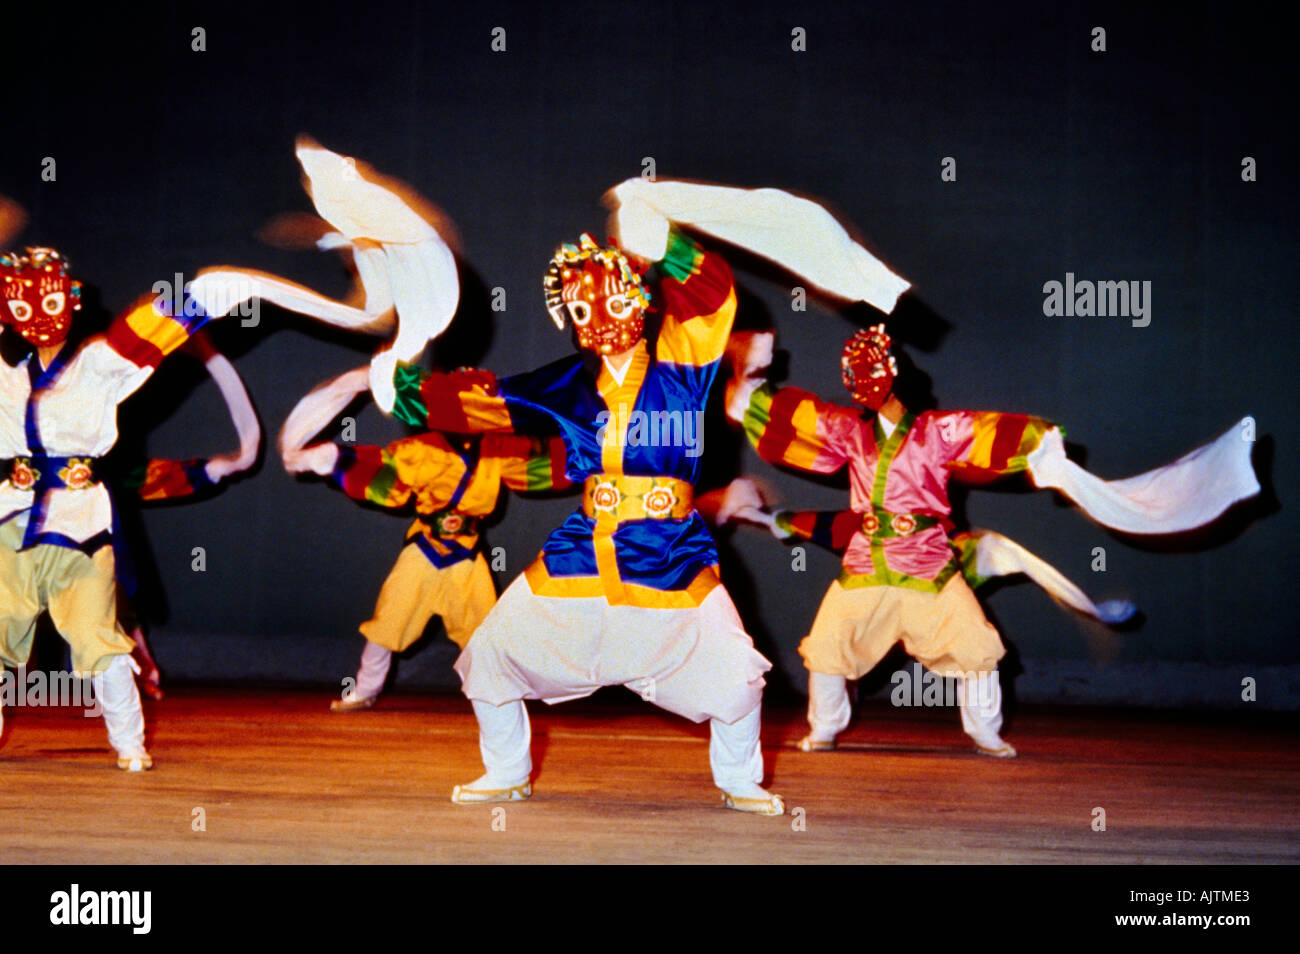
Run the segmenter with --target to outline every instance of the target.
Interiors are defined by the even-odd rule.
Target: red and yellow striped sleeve
[[[486,371],[470,370],[447,373],[431,372],[417,366],[399,363],[394,374],[395,396],[394,415],[412,426],[461,434],[511,431],[512,423],[505,399],[497,394],[495,376]]]
[[[932,422],[940,437],[948,444],[952,459],[948,466],[955,475],[968,482],[985,482],[1007,474],[1026,470],[1028,454],[1037,448],[1047,430],[1054,426],[1050,421],[1028,415],[991,412],[946,412],[933,415]]]
[[[178,348],[208,322],[208,318],[187,295],[178,316],[166,313],[171,310],[160,296],[143,297],[112,322],[105,336],[109,348],[124,359],[140,367],[156,368],[165,356]]]
[[[167,500],[190,496],[215,485],[208,477],[205,467],[208,461],[205,457],[183,460],[153,459],[129,472],[123,482],[124,486],[145,501]]]
[[[675,228],[670,231],[667,253],[656,265],[661,277],[658,287],[663,318],[656,345],[656,356],[659,361],[696,366],[706,366],[718,361],[724,353],[735,315],[737,301],[732,273],[726,261],[716,254],[706,250]]]
[[[411,497],[411,488],[400,479],[397,466],[390,449],[373,446],[354,446],[340,445],[338,459],[330,478],[350,497],[387,507],[402,507]]]
[[[572,485],[566,475],[566,451],[564,441],[558,437],[543,439],[512,435],[492,435],[484,438],[481,447],[481,459],[485,461],[497,461],[502,482],[515,492],[534,492],[564,489]]]
[[[818,473],[831,473],[843,466],[847,459],[835,440],[838,418],[853,412],[821,400],[811,393],[795,388],[776,389],[768,382],[753,391],[742,421],[743,430],[761,458],[769,462]]]
[[[417,511],[428,512],[446,506],[452,498],[465,475],[468,459],[455,450],[441,433],[433,431],[395,441],[383,448],[367,446],[340,446],[340,456],[331,477],[349,496],[385,507],[396,508],[403,506],[414,497]]]

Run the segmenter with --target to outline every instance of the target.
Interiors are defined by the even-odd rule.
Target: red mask
[[[860,330],[846,342],[842,356],[842,373],[844,383],[851,393],[854,401],[864,405],[872,411],[878,412],[892,393],[892,386],[898,372],[896,361],[890,352],[891,340],[882,323],[867,330]]]
[[[81,284],[68,278],[68,264],[57,251],[47,248],[27,248],[25,254],[8,253],[0,256],[0,282],[3,286],[3,303],[0,307],[0,322],[10,325],[31,345],[41,347],[62,344],[70,330],[73,312],[80,309]]]
[[[650,299],[637,274],[620,250],[599,248],[589,236],[584,234],[578,247],[563,245],[553,259],[544,282],[548,310],[557,326],[562,329],[567,318],[573,322],[580,347],[602,354],[617,354],[634,347],[644,336],[644,310]]]

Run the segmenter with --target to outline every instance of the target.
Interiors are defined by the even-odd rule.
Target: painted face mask
[[[890,352],[891,340],[882,323],[865,330],[859,330],[846,342],[841,359],[843,380],[855,402],[862,404],[873,411],[879,411],[889,396],[898,371],[896,360]]]
[[[589,235],[583,234],[578,246],[563,244],[553,258],[543,282],[547,309],[558,329],[564,329],[566,320],[573,322],[580,347],[602,354],[617,354],[635,346],[644,336],[644,309],[650,305],[650,296],[639,275],[621,251],[596,245]]]
[[[0,282],[3,292],[3,303],[0,307],[0,321],[11,326],[29,343],[38,347],[57,345],[65,340],[70,329],[73,313],[81,308],[81,284],[69,278],[67,261],[53,248],[27,248],[25,254],[9,253],[0,256]]]

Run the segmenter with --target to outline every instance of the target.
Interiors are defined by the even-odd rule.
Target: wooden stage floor
[[[501,807],[450,804],[450,787],[480,774],[475,724],[462,698],[392,694],[370,712],[332,715],[321,692],[178,687],[162,703],[145,703],[156,769],[136,776],[116,769],[99,719],[87,719],[77,710],[8,708],[0,751],[0,813],[7,863],[507,863],[511,862],[908,863],[1259,863],[1300,861],[1300,749],[1295,716],[1242,718],[1023,707],[1006,734],[1022,755],[1006,762],[975,755],[966,745],[954,711],[863,706],[836,754],[803,754],[792,747],[805,729],[798,707],[768,707],[763,743],[769,777],[797,814],[765,819],[724,810],[708,776],[706,731],[635,700],[605,696],[553,708],[532,704],[535,770],[533,799]],[[1106,831],[1093,830],[1095,808],[1105,809]]]

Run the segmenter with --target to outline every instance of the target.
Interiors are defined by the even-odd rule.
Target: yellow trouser
[[[996,630],[987,620],[972,591],[959,574],[952,577],[938,594],[894,586],[844,587],[836,580],[827,592],[808,636],[798,648],[809,671],[857,679],[868,673],[900,639],[908,653],[928,669],[941,675],[992,671],[1006,651]]]
[[[441,615],[448,637],[462,649],[496,602],[496,592],[488,566],[482,554],[441,569],[433,566],[416,545],[407,545],[402,550],[392,570],[382,586],[372,618],[360,626],[360,631],[368,640],[395,652],[402,651],[419,639],[432,615]]]
[[[79,675],[103,671],[114,655],[129,654],[135,643],[117,628],[114,560],[111,545],[102,546],[91,556],[70,548],[41,544],[18,553],[23,536],[14,519],[0,526],[0,659],[12,668],[25,664],[30,655],[39,613],[47,609],[56,628],[72,649],[72,667]]]

